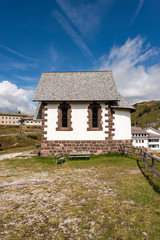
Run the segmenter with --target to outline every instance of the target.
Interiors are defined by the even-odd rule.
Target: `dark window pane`
[[[93,128],[97,128],[98,126],[98,109],[97,108],[93,108],[92,111],[92,126]]]
[[[67,108],[63,108],[62,111],[62,127],[67,127]]]

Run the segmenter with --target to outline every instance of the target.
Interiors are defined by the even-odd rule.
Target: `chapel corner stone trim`
[[[47,109],[47,103],[46,102],[42,102],[42,132],[41,143],[46,140],[47,140],[47,137],[44,137],[45,134],[47,134],[47,132],[45,128],[47,128],[47,125],[45,124],[47,121],[46,117],[48,116]]]
[[[87,122],[88,126],[87,131],[101,131],[103,130],[102,123],[103,125],[102,118],[102,109],[100,103],[94,102],[92,103],[88,106],[88,117],[87,115],[88,120]],[[98,112],[98,127],[96,128],[92,127],[92,112],[93,108],[97,108]]]
[[[58,112],[58,118],[56,131],[71,131],[73,130],[72,125],[71,117],[72,118],[71,112],[72,113],[71,105],[65,102],[64,102],[59,104],[57,112]],[[62,127],[62,110],[64,107],[67,108],[67,127]]]
[[[108,123],[108,126],[105,126],[106,129],[105,134],[107,134],[106,138],[104,139],[108,140],[112,140],[115,135],[114,121],[115,117],[114,118],[115,112],[113,109],[112,107],[111,109],[111,104],[108,102],[105,103],[106,107],[105,109],[107,113],[105,113],[105,118],[108,118],[104,121]]]

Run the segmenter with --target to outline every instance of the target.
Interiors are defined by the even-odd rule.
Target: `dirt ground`
[[[100,213],[101,211],[98,207],[97,202],[101,201],[105,198],[113,196],[117,193],[112,188],[113,182],[101,181],[97,180],[98,174],[95,168],[86,170],[78,169],[65,171],[60,169],[51,173],[47,172],[22,175],[18,177],[19,174],[15,171],[3,170],[2,177],[10,177],[10,181],[3,182],[0,186],[1,191],[0,200],[0,212],[4,219],[4,220],[10,218],[9,223],[7,220],[6,225],[8,230],[1,233],[2,239],[7,239],[14,235],[13,231],[21,231],[20,236],[27,237],[27,232],[32,232],[32,234],[36,234],[35,239],[58,239],[58,236],[65,234],[70,239],[82,239],[76,235],[81,229],[78,224],[86,224],[87,221],[88,228],[82,234],[83,238],[92,240],[95,233],[95,216],[99,212],[99,220],[103,221],[104,215]],[[86,207],[89,200],[95,201],[95,204],[88,217],[81,214],[81,208]],[[40,231],[45,228],[45,233]],[[79,204],[77,206],[77,198]],[[94,174],[94,180],[92,177]],[[15,238],[17,234],[15,233]]]
[[[147,226],[143,227],[145,220],[142,213],[142,205],[136,202],[133,198],[120,195],[120,189],[126,187],[122,185],[118,186],[117,183],[123,180],[128,181],[129,177],[135,178],[141,176],[139,169],[135,168],[126,171],[121,169],[114,174],[115,170],[114,166],[100,165],[94,166],[94,164],[83,166],[83,163],[79,166],[77,162],[73,163],[66,163],[62,165],[53,165],[49,162],[46,166],[40,158],[40,162],[32,157],[18,157],[17,159],[1,161],[0,164],[1,169],[0,174],[0,239],[4,240],[7,239],[36,239],[40,240],[51,239],[55,240],[60,239],[70,240],[103,239],[148,239]],[[134,227],[139,218],[142,220],[142,226]],[[140,208],[140,212],[136,213],[136,210]]]

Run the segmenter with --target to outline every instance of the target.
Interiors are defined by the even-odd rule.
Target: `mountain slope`
[[[156,128],[160,127],[160,101],[151,101],[149,102],[145,102],[137,103],[133,105],[136,110],[136,112],[134,112],[131,114],[132,126],[138,126],[144,128],[150,126]]]

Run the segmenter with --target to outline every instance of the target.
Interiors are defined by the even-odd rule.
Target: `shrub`
[[[151,110],[151,108],[146,106],[145,107],[143,111],[143,113],[149,113]]]
[[[26,137],[36,140],[38,140],[38,137],[35,135],[29,135]]]
[[[143,112],[139,112],[138,117],[141,117],[143,114]]]

